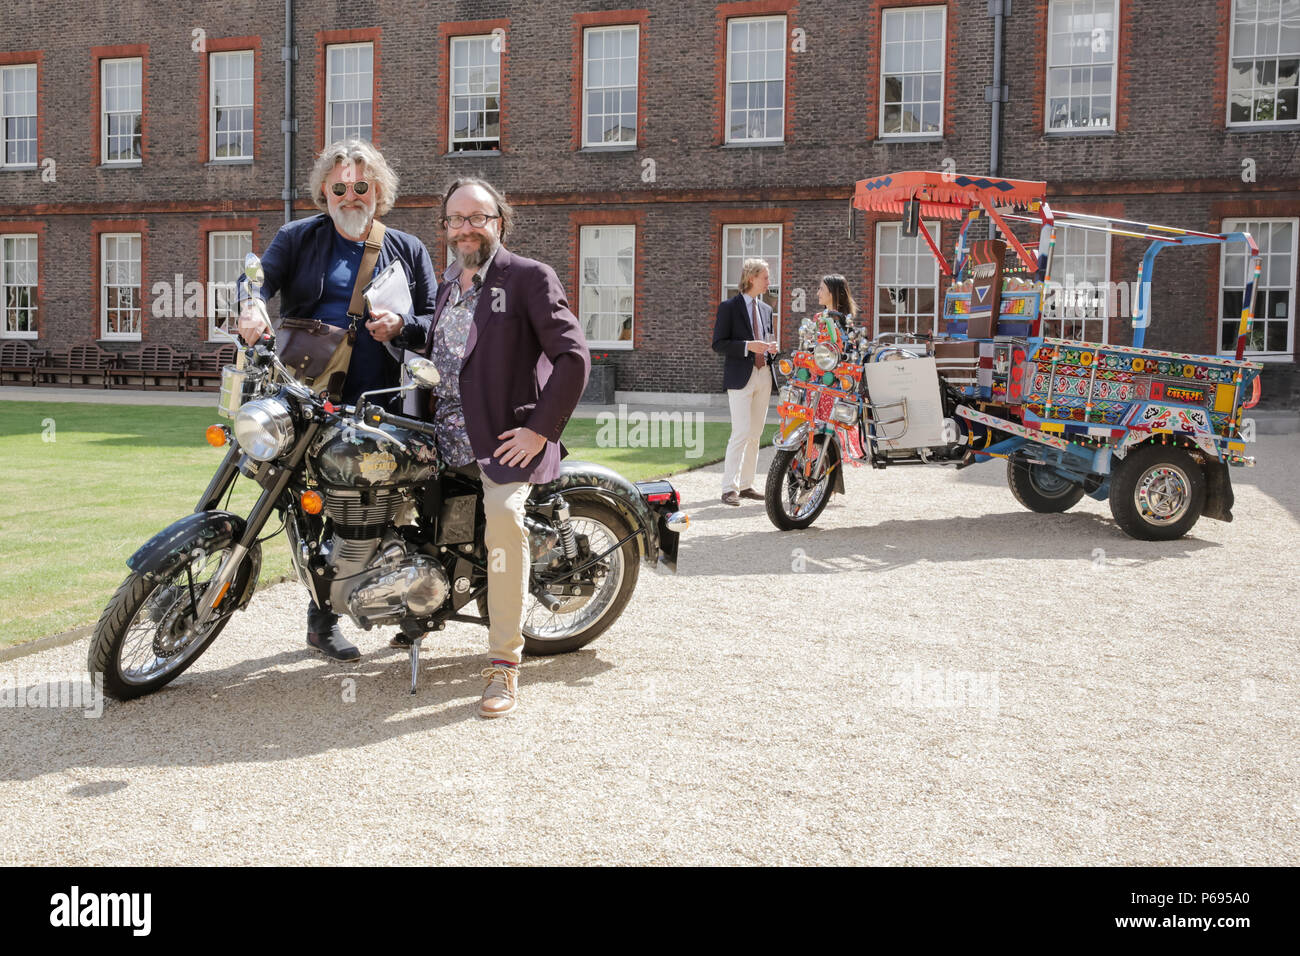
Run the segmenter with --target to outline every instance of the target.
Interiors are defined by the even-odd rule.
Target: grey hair
[[[328,207],[324,193],[324,181],[334,167],[341,163],[361,163],[377,190],[375,215],[379,217],[386,215],[392,208],[397,197],[398,187],[398,177],[381,154],[371,143],[356,138],[330,143],[317,157],[309,178],[309,192],[314,205],[322,211],[327,211]]]
[[[743,261],[739,283],[740,292],[747,293],[754,279],[765,270],[771,271],[767,262],[760,258],[748,258]]]

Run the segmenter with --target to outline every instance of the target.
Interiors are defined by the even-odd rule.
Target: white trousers
[[[732,426],[731,435],[727,446],[722,483],[722,494],[753,488],[760,440],[766,420],[772,389],[771,369],[754,367],[745,388],[727,390]]]

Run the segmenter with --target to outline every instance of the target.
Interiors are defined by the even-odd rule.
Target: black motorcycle
[[[102,674],[105,693],[122,701],[159,690],[195,662],[257,589],[263,529],[274,514],[281,516],[296,573],[319,607],[345,614],[364,629],[392,624],[411,639],[411,693],[415,692],[421,638],[452,620],[487,625],[487,561],[481,483],[443,467],[428,423],[388,412],[368,399],[437,382],[437,371],[428,360],[412,359],[405,366],[410,385],[359,396],[357,406],[336,406],[293,379],[268,346],[259,344],[241,349],[240,364],[223,369],[220,408],[234,423],[210,426],[208,440],[230,448],[192,513],[154,536],[126,562],[131,570],[96,625],[87,661],[91,674]],[[631,482],[603,465],[567,460],[557,481],[533,487],[525,509],[531,556],[530,593],[523,626],[526,654],[547,655],[573,651],[590,643],[617,620],[632,594],[642,561],[675,570],[680,531],[690,524],[669,481]],[[246,518],[221,508],[241,474],[264,489]]]

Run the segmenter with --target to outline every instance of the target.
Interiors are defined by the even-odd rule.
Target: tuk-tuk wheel
[[[1143,540],[1172,540],[1183,536],[1192,528],[1201,515],[1206,495],[1206,483],[1202,467],[1185,449],[1167,445],[1143,445],[1115,464],[1112,478],[1110,501],[1113,517],[1122,530],[1132,537]]]
[[[1015,498],[1026,508],[1037,513],[1063,513],[1079,501],[1085,493],[1080,485],[1060,476],[1045,465],[1033,464],[1007,459],[1007,482]]]

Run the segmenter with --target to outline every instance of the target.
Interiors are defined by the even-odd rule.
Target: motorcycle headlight
[[[834,405],[831,412],[831,419],[836,422],[845,425],[852,425],[856,423],[858,416],[858,408],[856,404],[841,401],[837,401]]]
[[[789,385],[781,388],[778,394],[778,399],[781,404],[789,403],[792,399],[793,389]]]
[[[840,352],[835,346],[828,342],[820,342],[815,348],[813,354],[813,361],[817,368],[824,372],[831,371],[840,363]]]
[[[294,438],[294,427],[289,408],[278,399],[267,398],[248,402],[241,407],[234,421],[234,433],[241,450],[254,460],[267,461],[277,458],[289,448]]]

